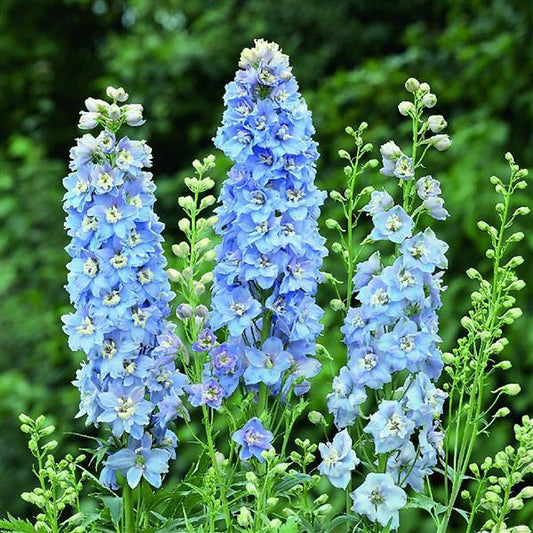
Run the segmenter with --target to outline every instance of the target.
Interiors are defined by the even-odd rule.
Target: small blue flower
[[[369,473],[365,480],[356,490],[351,493],[351,497],[353,501],[352,509],[355,513],[363,515],[373,522],[377,522],[384,527],[388,526],[392,530],[396,530],[399,525],[399,509],[403,508],[407,502],[406,492],[395,484],[391,475],[387,473]]]
[[[411,236],[411,232],[414,226],[412,218],[400,206],[396,206],[387,211],[377,213],[373,217],[374,228],[369,237],[375,240],[389,240],[395,243],[402,243],[406,238]]]
[[[233,433],[232,440],[241,446],[240,457],[243,460],[247,460],[254,456],[261,462],[265,461],[262,452],[272,449],[273,433],[264,429],[263,425],[257,417],[253,417],[239,430]]]
[[[263,344],[260,350],[249,346],[245,351],[249,365],[244,372],[245,383],[250,385],[254,384],[263,383],[269,386],[275,385],[281,378],[282,374],[291,366],[291,357],[290,353],[284,350],[282,341],[278,338],[270,337]]]
[[[217,340],[215,336],[210,329],[204,329],[200,334],[195,342],[193,343],[192,348],[195,351],[200,352],[209,351],[216,344]]]
[[[346,429],[335,435],[332,442],[326,444],[320,443],[319,446],[320,453],[323,460],[318,468],[321,474],[327,476],[331,484],[336,487],[344,489],[348,486],[351,476],[351,472],[360,462],[355,452],[352,448],[352,441]]]
[[[420,199],[424,200],[430,197],[435,197],[441,194],[440,182],[429,175],[419,178],[416,183],[417,187],[417,193]]]
[[[189,394],[189,400],[191,404],[196,407],[204,405],[207,405],[212,408],[217,410],[221,407],[224,396],[224,392],[219,383],[213,378],[211,378],[202,383],[190,385],[187,389]]]
[[[377,412],[371,415],[370,420],[364,431],[372,435],[374,439],[375,448],[377,453],[386,453],[401,448],[409,439],[414,429],[414,423],[407,418],[400,402],[389,400],[383,400],[380,404]]]
[[[367,205],[363,207],[363,211],[367,212],[369,215],[373,216],[379,213],[386,211],[392,207],[394,203],[394,200],[390,194],[384,190],[380,191],[372,191],[370,200]]]
[[[132,489],[135,488],[143,477],[155,488],[159,488],[162,483],[162,476],[168,472],[168,462],[170,458],[170,453],[164,449],[152,448],[152,439],[149,434],[145,434],[141,440],[130,439],[129,447],[118,451],[110,456],[106,462],[106,467],[113,470],[122,472],[126,477],[128,484]]]

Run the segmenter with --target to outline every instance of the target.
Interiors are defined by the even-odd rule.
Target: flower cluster
[[[71,350],[83,350],[88,358],[78,372],[75,383],[81,394],[79,416],[87,415],[87,424],[108,423],[114,438],[110,440],[110,453],[102,473],[102,483],[116,488],[116,472],[123,472],[132,488],[137,485],[143,475],[154,487],[161,485],[161,475],[167,471],[169,459],[175,456],[176,435],[168,429],[169,423],[184,409],[180,397],[187,382],[186,377],[175,369],[174,356],[180,343],[168,318],[172,296],[165,270],[166,263],[161,246],[163,226],[153,211],[155,186],[151,174],[143,169],[151,165],[151,149],[142,141],[130,140],[127,136],[119,140],[114,136],[122,124],[137,125],[142,123],[142,115],[132,117],[133,112],[142,112],[141,106],[117,105],[129,97],[123,89],[110,88],[106,91],[113,103],[89,98],[86,102],[89,112],[82,112],[80,127],[87,129],[99,124],[105,129],[97,136],[85,134],[71,151],[70,174],[63,180],[67,191],[64,197],[67,231],[72,240],[66,249],[72,259],[68,266],[68,291],[76,312],[62,317]]]
[[[333,391],[328,397],[328,406],[338,428],[351,427],[361,412],[372,408],[373,399],[377,398],[377,410],[371,414],[363,432],[372,438],[375,455],[384,457],[382,473],[368,475],[366,481],[352,493],[354,511],[384,525],[389,524],[395,530],[398,526],[398,510],[406,501],[403,489],[408,485],[418,492],[423,488],[424,478],[431,473],[442,447],[443,436],[438,422],[446,395],[433,384],[441,374],[443,366],[439,343],[437,310],[441,307],[442,274],[447,265],[445,254],[448,246],[437,238],[430,228],[416,231],[420,213],[426,213],[439,220],[448,216],[441,201],[439,182],[430,176],[422,177],[415,182],[415,171],[421,159],[406,156],[394,142],[390,141],[381,147],[383,162],[382,173],[399,179],[404,192],[403,205],[394,205],[394,198],[384,190],[373,191],[369,202],[362,210],[372,217],[373,228],[366,242],[388,241],[394,244],[396,251],[391,261],[383,260],[378,250],[358,265],[353,280],[357,304],[348,311],[342,331],[348,351],[348,362],[333,380]],[[426,92],[424,87],[410,108],[417,130]],[[415,190],[421,204],[415,210]],[[425,140],[414,144],[413,155]],[[323,464],[331,463],[331,456],[326,456]],[[426,121],[420,131],[430,127]],[[333,485],[338,480],[329,476]],[[380,501],[389,503],[380,508]]]
[[[311,137],[314,131],[310,112],[300,94],[286,57],[276,44],[257,39],[254,48],[243,50],[235,80],[228,84],[225,95],[226,110],[215,140],[215,145],[234,161],[220,195],[221,206],[217,210],[219,220],[216,229],[223,239],[217,250],[210,321],[212,331],[227,328],[229,340],[211,350],[209,379],[216,381],[226,397],[233,392],[241,377],[248,388],[256,390],[263,384],[274,394],[302,394],[310,388],[307,379],[319,372],[320,364],[313,358],[316,339],[322,328],[320,322],[323,312],[316,304],[314,296],[321,277],[319,270],[326,252],[316,221],[325,195],[314,184],[317,148]]]

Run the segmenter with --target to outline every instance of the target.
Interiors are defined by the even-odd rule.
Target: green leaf
[[[275,488],[278,494],[282,494],[285,493],[297,485],[304,482],[309,481],[313,478],[309,474],[298,473],[296,474],[290,474],[285,477]]]
[[[118,525],[121,519],[123,510],[123,503],[122,498],[118,497],[110,496],[102,496],[101,498],[105,508],[109,510],[110,516],[112,521],[114,525]]]
[[[429,497],[423,494],[415,494],[414,496],[410,497],[407,503],[406,508],[420,508],[425,510],[428,512],[434,511],[437,514],[441,514],[446,511],[447,507],[435,501]]]
[[[330,522],[328,527],[327,532],[334,532],[338,528],[344,525],[349,524],[356,524],[361,521],[354,516],[345,514],[340,516],[339,516],[334,519]]]
[[[35,533],[35,528],[33,524],[28,520],[18,519],[8,514],[7,520],[0,520],[0,530],[3,532],[8,532],[31,533]]]

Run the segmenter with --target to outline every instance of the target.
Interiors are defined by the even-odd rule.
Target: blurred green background
[[[427,164],[441,181],[451,219],[437,227],[441,238],[450,243],[448,288],[441,316],[444,349],[450,349],[459,331],[459,319],[469,306],[469,294],[473,287],[463,272],[473,264],[484,272],[483,253],[487,243],[475,226],[478,219],[494,220],[495,194],[487,179],[491,174],[506,175],[505,151],[512,151],[522,167],[533,168],[533,6],[528,0],[443,1],[399,0],[388,2],[366,1],[268,0],[2,0],[0,7],[0,137],[1,305],[0,442],[0,512],[24,513],[28,511],[17,495],[31,486],[29,459],[16,417],[21,412],[49,414],[62,432],[83,431],[83,421],[73,421],[77,406],[77,392],[70,383],[81,358],[69,352],[59,317],[70,309],[64,288],[67,239],[63,231],[62,178],[67,172],[68,150],[77,135],[77,116],[86,96],[103,97],[106,85],[124,86],[134,102],[143,103],[148,121],[140,132],[154,148],[159,215],[165,223],[168,243],[179,240],[177,199],[192,160],[213,151],[211,140],[221,119],[223,87],[233,76],[241,49],[260,36],[277,41],[291,58],[295,74],[313,112],[320,150],[318,185],[325,190],[342,187],[342,164],[335,152],[350,145],[343,128],[366,120],[370,125],[367,138],[378,148],[402,122],[395,105],[404,98],[403,81],[411,75],[430,83],[439,100],[435,111],[446,116],[454,145],[447,153],[432,155]],[[503,379],[521,382],[524,392],[510,401],[514,418],[532,411],[533,331],[531,324],[531,286],[518,295],[526,316],[509,329],[510,345],[504,353],[515,366]],[[505,420],[483,443],[483,454],[499,448],[511,439],[512,420]],[[323,410],[331,379],[327,371],[315,380],[310,397],[313,408]],[[325,321],[332,336],[327,343],[339,364],[344,356],[333,314],[328,311]],[[413,511],[405,513],[405,531],[432,531]],[[531,260],[533,233],[528,231],[518,251]],[[184,445],[176,469],[186,469],[192,457]],[[75,436],[64,434],[61,451],[79,447]],[[325,306],[332,296],[324,286],[318,296]],[[316,437],[314,428],[301,427],[299,433]],[[226,165],[220,164],[215,176],[220,184]],[[377,172],[368,183],[385,183]],[[531,203],[531,196],[522,195],[521,204]],[[527,280],[527,260],[520,273]]]

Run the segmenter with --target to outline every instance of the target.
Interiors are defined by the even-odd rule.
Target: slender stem
[[[133,499],[133,494],[132,490],[128,484],[126,479],[124,479],[123,488],[123,499],[124,521],[124,533],[135,533],[136,531],[134,512]]]

